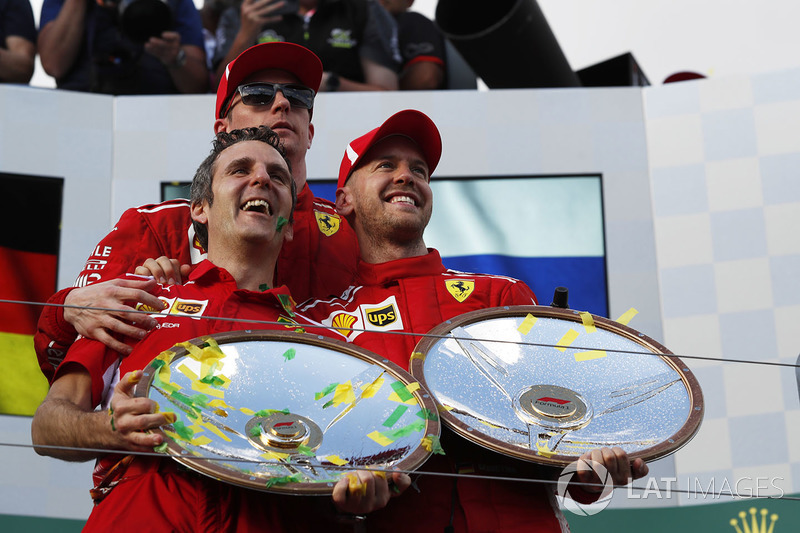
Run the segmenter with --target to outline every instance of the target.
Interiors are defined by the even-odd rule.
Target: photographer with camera
[[[217,32],[217,49],[214,60],[217,76],[221,76],[226,65],[245,49],[257,43],[281,41],[299,44],[313,51],[322,61],[324,73],[320,91],[396,90],[398,86],[398,73],[401,58],[397,46],[397,27],[391,16],[376,0],[242,0],[240,6],[229,7],[221,16]]]
[[[44,0],[41,13],[38,46],[44,70],[56,79],[57,86],[64,89],[111,94],[151,94],[202,93],[208,89],[209,75],[206,65],[201,20],[192,0],[97,0]]]

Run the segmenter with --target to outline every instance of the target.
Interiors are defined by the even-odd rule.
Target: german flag
[[[0,299],[27,302],[45,302],[56,290],[63,183],[63,179],[0,173],[0,196],[4,201],[4,218],[7,227],[0,234]],[[35,305],[0,303],[0,359],[3,363],[0,391],[0,414],[32,415],[48,390],[47,383],[39,369],[33,346],[33,338],[41,308]]]

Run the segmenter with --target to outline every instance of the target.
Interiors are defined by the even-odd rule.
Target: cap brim
[[[282,42],[272,42],[255,45],[247,49],[228,65],[218,88],[217,95],[217,117],[221,118],[222,105],[234,92],[239,85],[254,73],[268,69],[274,69],[286,71],[297,77],[300,83],[318,92],[322,77],[323,69],[320,59],[312,52],[303,46],[292,43]]]

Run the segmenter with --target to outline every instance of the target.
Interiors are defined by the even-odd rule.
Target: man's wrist
[[[176,70],[181,68],[186,64],[187,58],[185,49],[180,48],[175,58],[167,67],[171,69],[176,69]]]

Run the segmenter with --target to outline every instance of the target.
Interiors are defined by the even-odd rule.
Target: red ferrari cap
[[[422,152],[430,173],[433,173],[441,157],[442,147],[441,137],[438,129],[432,120],[422,112],[415,110],[403,110],[389,117],[381,126],[350,142],[345,151],[340,167],[338,182],[338,187],[343,187],[353,170],[358,164],[361,158],[373,146],[387,137],[394,135],[399,135],[407,137],[414,141],[420,148]]]
[[[227,65],[218,85],[216,104],[216,118],[221,118],[225,104],[242,82],[255,72],[267,69],[277,69],[289,72],[298,78],[300,83],[318,92],[323,72],[322,64],[319,58],[308,49],[300,45],[284,42],[270,42],[256,45],[247,49]]]

